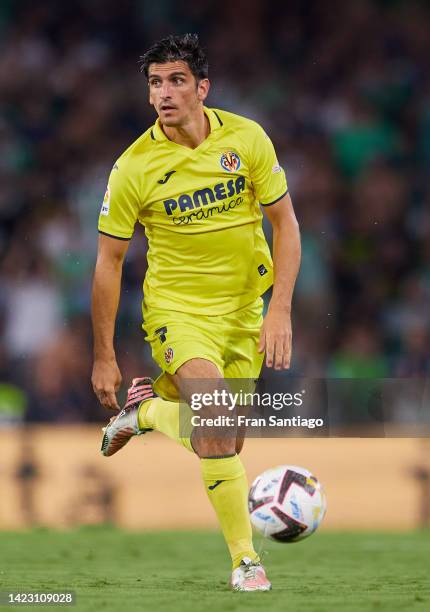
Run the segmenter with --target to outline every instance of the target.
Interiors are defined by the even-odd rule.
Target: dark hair
[[[198,34],[186,34],[181,36],[177,36],[171,35],[158,41],[152,45],[140,59],[140,68],[147,78],[150,64],[153,63],[164,63],[176,61],[183,61],[187,63],[196,80],[200,80],[208,77],[208,63],[206,55],[199,43]]]

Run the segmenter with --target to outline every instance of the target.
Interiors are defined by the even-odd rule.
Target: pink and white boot
[[[131,387],[128,390],[127,401],[124,407],[116,416],[112,417],[108,425],[102,429],[104,433],[101,447],[101,451],[104,456],[110,456],[118,452],[134,435],[140,435],[153,430],[149,429],[140,429],[138,421],[138,413],[140,404],[145,400],[152,399],[157,397],[153,389],[153,379],[146,377],[133,379]]]
[[[265,571],[263,567],[259,561],[252,561],[249,557],[244,557],[241,561],[239,567],[233,570],[231,578],[231,588],[236,591],[250,592],[251,591],[269,591],[272,587],[271,582],[267,579]]]

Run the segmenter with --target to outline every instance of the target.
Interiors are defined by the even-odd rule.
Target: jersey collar
[[[205,113],[209,120],[210,126],[210,136],[215,130],[220,129],[223,124],[218,114],[212,109],[205,107],[203,107]],[[151,136],[153,140],[160,141],[165,141],[170,142],[162,129],[161,124],[158,117],[151,131]]]

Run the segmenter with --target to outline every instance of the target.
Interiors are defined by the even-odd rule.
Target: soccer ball
[[[322,521],[326,511],[326,496],[320,483],[308,470],[297,466],[284,465],[265,471],[254,480],[249,493],[248,502],[251,522],[255,529],[267,537],[279,542],[295,542],[310,536],[318,527]]]

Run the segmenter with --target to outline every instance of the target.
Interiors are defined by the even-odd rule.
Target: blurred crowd
[[[137,60],[153,41],[170,33],[198,32],[209,56],[212,87],[207,104],[259,120],[271,137],[287,176],[302,235],[303,259],[294,299],[292,374],[314,377],[424,377],[430,373],[429,333],[430,327],[430,189],[428,177],[430,150],[429,4],[412,0],[343,2],[238,0],[224,8],[211,0],[178,3],[173,0],[79,0],[69,3],[4,0],[0,5],[0,407],[5,419],[24,415],[28,421],[68,421],[105,419],[90,386],[91,365],[90,288],[97,244],[97,219],[111,166],[120,153],[155,120]],[[116,341],[118,360],[125,382],[136,375],[157,373],[141,330],[141,284],[146,268],[144,233],[138,229],[131,243],[125,267]]]

